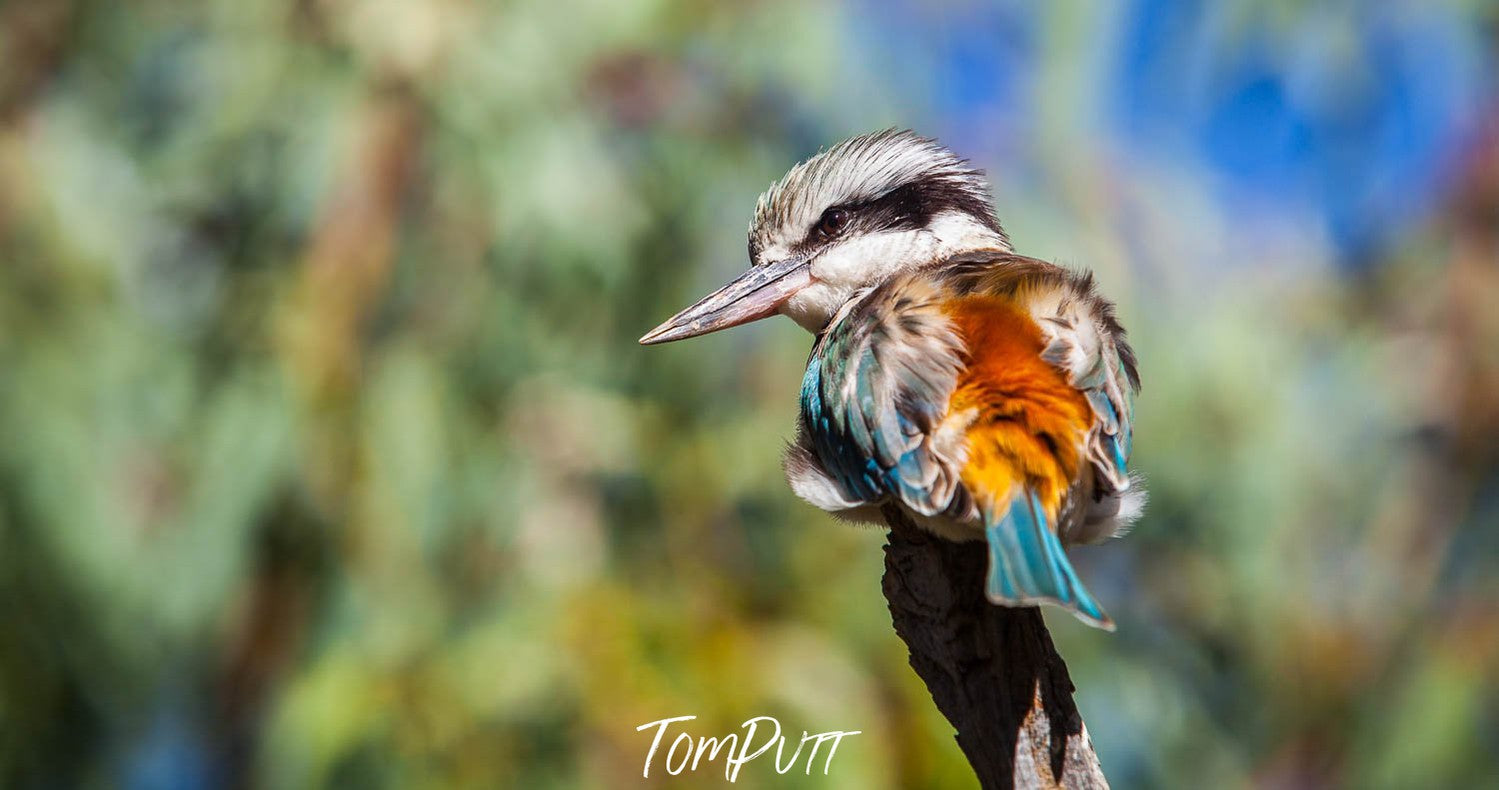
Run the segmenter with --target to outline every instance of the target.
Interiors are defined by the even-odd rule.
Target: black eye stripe
[[[898,229],[912,229],[925,226],[934,212],[926,199],[920,186],[916,184],[908,184],[898,188],[875,200],[868,203],[863,212],[868,228],[877,230]]]
[[[855,231],[909,230],[925,227],[937,213],[956,211],[970,215],[998,234],[1003,233],[986,197],[975,193],[970,186],[946,179],[930,179],[905,184],[874,199],[832,206],[828,211],[840,210],[846,213],[838,236],[846,236]],[[804,244],[809,245],[826,242],[830,239],[820,230],[827,211],[809,231]]]

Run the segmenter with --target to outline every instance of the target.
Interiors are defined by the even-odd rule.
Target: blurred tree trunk
[[[956,739],[984,788],[1108,788],[1107,783],[1072,697],[1073,687],[1063,660],[1056,652],[1038,608],[995,607],[983,596],[986,556],[982,543],[952,543],[919,530],[899,509],[887,505],[883,513],[890,528],[885,549],[886,563],[883,588],[897,633],[909,648],[911,665],[926,684],[938,708],[957,730]]]

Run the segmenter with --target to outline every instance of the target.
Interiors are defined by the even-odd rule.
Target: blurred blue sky
[[[1312,8],[1281,4],[1163,0],[1131,0],[1116,7],[1094,10],[1066,24],[1093,29],[1084,35],[1102,46],[1102,53],[1084,53],[1084,67],[1104,70],[1087,81],[1102,86],[1090,111],[1100,143],[1128,156],[1200,166],[1228,211],[1311,213],[1344,265],[1358,267],[1375,262],[1387,244],[1430,215],[1461,151],[1474,134],[1496,71],[1476,11],[1455,4],[1403,2],[1335,3]],[[1003,140],[971,140],[974,116],[987,118],[986,136],[1023,138],[1028,115],[1037,109],[1036,65],[1042,51],[1040,14],[1066,13],[1044,3],[953,3],[938,12],[913,0],[861,0],[851,15],[853,33],[866,50],[916,56],[932,68],[908,71],[919,82],[895,87],[920,93],[939,122],[932,132],[962,149],[990,151],[1007,167],[1024,166],[1004,159],[1026,154]]]

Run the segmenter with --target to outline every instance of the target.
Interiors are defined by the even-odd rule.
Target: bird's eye
[[[846,227],[848,220],[848,212],[839,208],[831,208],[824,212],[819,221],[817,227],[817,232],[825,238],[833,238],[840,234]]]

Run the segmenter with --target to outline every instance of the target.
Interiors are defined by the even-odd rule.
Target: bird
[[[758,199],[748,237],[749,270],[639,338],[646,346],[694,337],[780,314],[790,318],[815,336],[800,390],[798,420],[782,462],[791,489],[803,500],[850,522],[881,523],[881,508],[894,503],[921,528],[946,540],[988,544],[984,595],[996,605],[1016,607],[1056,604],[1091,626],[1113,631],[1114,622],[1082,582],[1066,554],[1066,546],[1096,543],[1127,532],[1147,503],[1142,480],[1130,472],[1135,397],[1141,385],[1136,360],[1112,302],[1099,293],[1091,274],[1016,253],[992,206],[986,175],[936,140],[908,130],[891,129],[846,139],[796,165]]]

